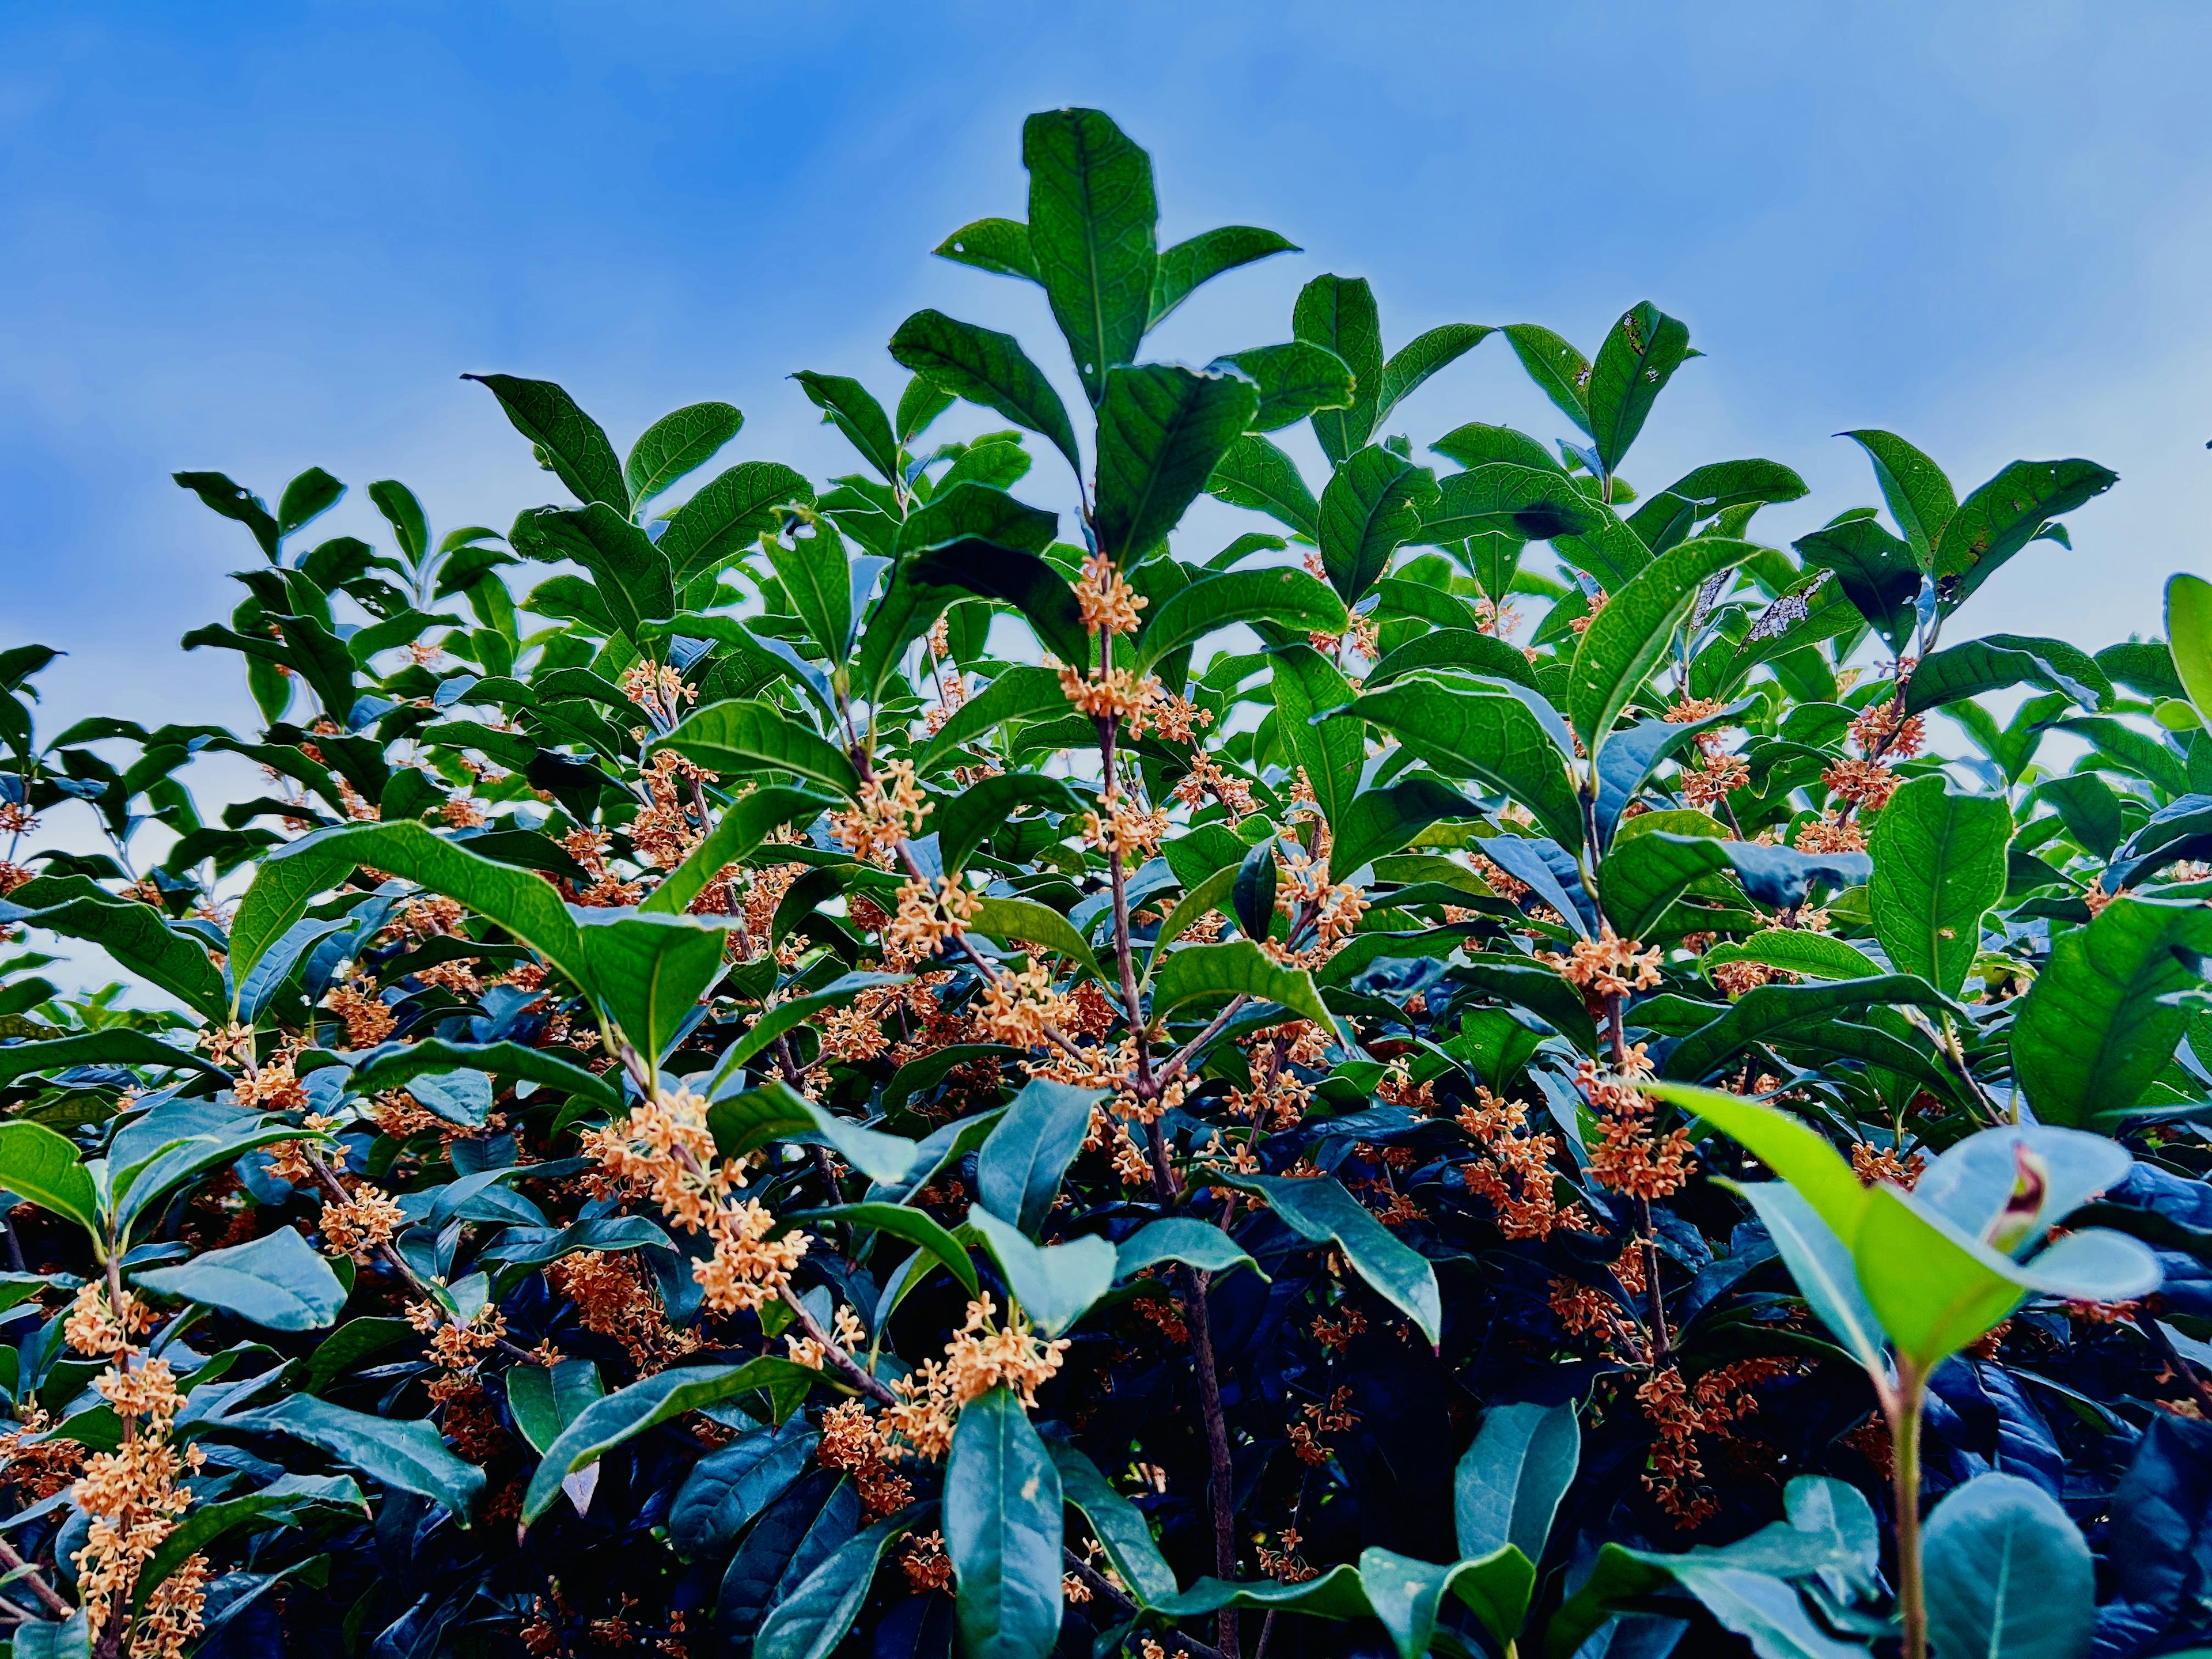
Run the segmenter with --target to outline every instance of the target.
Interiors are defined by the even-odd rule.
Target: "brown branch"
[[[66,1620],[77,1611],[58,1595],[45,1580],[37,1568],[27,1562],[3,1539],[0,1539],[0,1565],[4,1565],[11,1573],[20,1571],[23,1574],[21,1582],[27,1584],[41,1606],[57,1620]]]

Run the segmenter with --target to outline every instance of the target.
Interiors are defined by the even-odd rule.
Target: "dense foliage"
[[[1084,394],[1073,410],[1014,337],[927,310],[896,330],[895,403],[839,374],[793,377],[858,455],[830,481],[749,459],[682,491],[740,432],[735,407],[690,406],[618,450],[556,385],[481,377],[572,502],[439,536],[401,483],[368,485],[389,541],[307,534],[344,486],[309,470],[267,505],[220,473],[177,479],[252,539],[237,611],[183,643],[241,653],[262,731],[100,719],[38,737],[33,645],[0,653],[1,1182],[7,1189],[0,1610],[23,1655],[745,1653],[757,1659],[1468,1654],[2108,1656],[2173,1653],[2212,1633],[2212,1071],[2201,962],[2212,949],[2212,586],[2176,579],[2166,644],[1960,635],[1979,586],[2116,480],[2089,461],[2017,462],[1961,499],[1936,463],[1887,432],[1856,431],[1880,495],[1781,550],[1757,540],[1756,514],[1807,489],[1777,463],[1725,460],[1639,492],[1620,469],[1690,344],[1683,323],[1639,303],[1589,357],[1540,326],[1447,325],[1389,351],[1365,281],[1316,276],[1278,343],[1189,367],[1140,361],[1146,334],[1200,284],[1291,244],[1243,226],[1159,245],[1151,161],[1101,113],[1070,109],[1026,124],[1027,220],[981,219],[937,252],[1044,289]],[[1401,398],[1495,333],[1557,406],[1557,441],[1475,421],[1412,442],[1392,422]],[[95,945],[185,1012],[137,1012],[40,978],[50,935]],[[258,764],[267,788],[204,818],[179,774],[204,754]],[[1181,526],[1206,492],[1268,523],[1216,550]],[[36,851],[44,819],[96,821],[108,853]],[[933,444],[932,427],[963,398],[1015,428]],[[1267,435],[1304,422],[1324,479]]]

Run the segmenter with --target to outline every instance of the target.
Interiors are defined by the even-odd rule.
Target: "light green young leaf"
[[[98,1197],[90,1175],[80,1162],[76,1146],[64,1137],[36,1122],[19,1119],[0,1123],[0,1187],[24,1200],[77,1222],[97,1238],[99,1235]]]

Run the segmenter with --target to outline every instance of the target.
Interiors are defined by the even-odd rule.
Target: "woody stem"
[[[53,1590],[35,1567],[32,1566],[4,1540],[0,1540],[0,1565],[4,1565],[10,1573],[21,1572],[22,1579],[42,1607],[58,1620],[67,1620],[76,1611]]]

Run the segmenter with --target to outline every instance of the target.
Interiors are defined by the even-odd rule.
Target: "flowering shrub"
[[[32,708],[46,647],[2,653],[0,1182],[7,1189],[0,1613],[22,1655],[744,1653],[767,1659],[1443,1654],[2152,1655],[2212,1635],[2203,1552],[2212,1482],[2212,1165],[2202,959],[2212,951],[2212,586],[2176,579],[2168,644],[1957,635],[1978,586],[2116,480],[2089,461],[2017,462],[1960,500],[1937,464],[1889,433],[1857,431],[1880,495],[1782,550],[1757,540],[1756,515],[1807,490],[1785,466],[1735,459],[1637,490],[1622,466],[1690,343],[1683,323],[1638,304],[1589,357],[1542,327],[1448,325],[1389,352],[1367,283],[1322,275],[1301,292],[1285,340],[1190,367],[1139,361],[1146,335],[1197,286],[1291,245],[1245,226],[1160,245],[1149,158],[1094,111],[1030,118],[1027,220],[979,219],[938,252],[1043,288],[1084,395],[1073,412],[1015,337],[927,310],[895,332],[896,400],[839,374],[794,377],[857,453],[835,480],[750,459],[689,486],[740,430],[728,404],[678,410],[627,453],[554,384],[480,377],[571,501],[438,536],[402,484],[370,484],[388,542],[307,534],[344,486],[312,469],[265,502],[218,473],[178,478],[255,543],[234,614],[183,642],[240,653],[263,730],[90,720],[41,742]],[[1564,439],[1472,422],[1413,443],[1392,422],[1405,396],[1495,333],[1552,398]],[[135,1013],[40,978],[51,935],[98,945],[181,1011]],[[198,754],[241,756],[268,786],[207,817],[178,774]],[[1215,550],[1182,526],[1205,493],[1263,525]],[[42,820],[91,818],[108,853],[40,851]],[[959,442],[927,435],[959,399],[1012,424]],[[1304,422],[1328,468],[1321,479],[1267,434]]]

